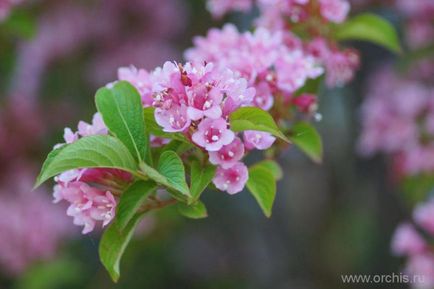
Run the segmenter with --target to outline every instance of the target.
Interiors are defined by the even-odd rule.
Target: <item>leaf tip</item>
[[[119,272],[111,272],[109,273],[111,278],[114,283],[118,283],[118,282],[120,278],[120,276]]]

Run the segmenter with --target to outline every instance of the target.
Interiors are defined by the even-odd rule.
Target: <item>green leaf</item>
[[[1,30],[11,34],[14,36],[18,36],[23,38],[30,39],[34,36],[37,30],[36,18],[28,11],[16,9],[13,9],[11,15],[9,15],[7,19],[1,25]]]
[[[272,172],[264,167],[253,167],[249,169],[249,178],[247,182],[247,187],[258,203],[264,213],[266,217],[271,217],[272,211],[272,207],[275,199],[276,191],[276,182]]]
[[[96,135],[94,136],[84,137],[73,143],[65,145],[59,149],[52,151],[48,156],[42,167],[41,171],[36,181],[35,188],[40,185],[48,179],[63,172],[74,169],[81,168],[115,168],[124,170],[135,174],[137,167],[136,163],[124,144],[117,139],[113,137],[105,135]]]
[[[105,87],[98,90],[96,94],[96,105],[103,118],[104,122],[112,133],[123,142],[130,151],[132,155],[136,157],[139,161],[143,160],[148,149],[148,137],[146,136],[142,102],[139,94],[133,86],[126,81],[116,82],[112,88]]]
[[[426,199],[430,192],[434,190],[434,174],[421,174],[419,175],[409,176],[403,179],[401,184],[404,198],[409,204],[411,208],[412,207]]]
[[[291,132],[289,139],[311,158],[314,161],[319,163],[322,159],[323,150],[322,145],[322,141],[320,136],[316,129],[310,124],[305,122],[298,122],[292,127]]]
[[[157,170],[142,162],[140,165],[141,170],[150,178],[155,181],[167,187],[167,188],[175,190],[185,195],[190,196],[190,192],[187,184],[185,178],[185,170],[182,161],[176,153],[172,151],[166,151],[161,154],[159,161]]]
[[[321,86],[322,83],[324,78],[324,74],[314,79],[308,79],[303,86],[294,93],[294,96],[299,96],[305,93],[314,94],[318,94],[320,90]]]
[[[109,273],[113,281],[117,282],[120,276],[120,261],[123,254],[133,235],[135,229],[144,214],[139,214],[134,216],[123,230],[120,227],[116,220],[105,230],[102,236],[101,240],[99,244],[99,254],[101,262]]]
[[[189,218],[196,219],[206,218],[208,216],[206,207],[205,206],[202,202],[199,201],[191,205],[189,205],[182,203],[178,203],[177,206],[178,211],[184,216]]]
[[[116,218],[120,229],[123,230],[134,216],[137,212],[140,207],[144,204],[148,197],[150,195],[156,190],[157,186],[156,182],[150,181],[137,181],[128,188],[121,196],[117,209]]]
[[[276,161],[270,160],[264,160],[252,166],[252,168],[259,168],[261,167],[266,169],[270,171],[273,175],[276,181],[277,181],[283,178],[283,174],[282,170],[280,166]]]
[[[194,201],[199,199],[201,194],[206,188],[215,176],[216,168],[215,166],[208,164],[203,167],[200,165],[198,161],[193,161],[191,167],[191,184],[190,189],[192,198]]]
[[[238,132],[248,130],[252,130],[268,132],[282,139],[287,142],[289,142],[288,140],[278,127],[272,117],[269,113],[259,108],[255,107],[243,107],[238,109],[230,115],[230,123],[232,131]]]
[[[153,107],[147,107],[142,111],[144,111],[144,115],[145,123],[147,129],[149,133],[155,136],[171,139],[189,143],[191,142],[182,134],[180,133],[168,133],[163,131],[162,127],[158,125],[156,121],[154,116],[155,108]]]
[[[366,13],[354,17],[336,27],[335,34],[336,39],[341,41],[348,40],[362,40],[371,42],[384,47],[396,53],[401,53],[401,48],[398,36],[396,30],[389,22],[382,18],[373,14]]]
[[[35,264],[22,273],[15,283],[13,288],[18,289],[47,289],[70,288],[79,288],[83,281],[82,276],[85,276],[84,268],[80,262],[71,258],[59,256],[57,258],[48,262],[43,262]]]

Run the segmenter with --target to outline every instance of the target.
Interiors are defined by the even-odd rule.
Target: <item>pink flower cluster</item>
[[[290,22],[295,23],[302,22],[319,16],[321,20],[337,23],[341,23],[345,20],[350,9],[350,5],[348,1],[344,0],[259,0],[255,1],[251,0],[237,0],[233,1],[227,0],[208,0],[208,10],[216,17],[221,17],[226,13],[232,11],[249,11],[254,6],[255,2],[259,9],[261,15],[258,21],[259,25],[281,29],[286,28]]]
[[[350,3],[346,0],[258,0],[258,6],[261,14],[257,22],[259,26],[269,27],[275,29],[284,30],[293,24],[311,21],[316,21],[324,23],[330,22],[337,23],[342,23],[346,18],[350,10]]]
[[[229,68],[248,80],[250,86],[257,90],[252,104],[266,110],[271,109],[275,101],[288,105],[294,102],[299,103],[293,95],[295,91],[304,85],[308,79],[317,78],[323,73],[323,69],[319,66],[313,57],[305,54],[302,49],[301,41],[291,34],[279,31],[271,32],[264,28],[258,28],[254,33],[248,32],[240,33],[234,25],[227,24],[221,29],[211,29],[206,37],[194,37],[195,46],[186,51],[185,56],[187,60],[211,62],[220,67],[225,67]],[[316,101],[311,101],[311,108],[316,108]],[[303,106],[301,110],[307,110]]]
[[[168,62],[150,72],[132,67],[119,69],[119,78],[131,82],[141,94],[144,106],[155,106],[155,119],[165,132],[174,133],[182,133],[196,145],[208,153],[210,162],[218,167],[214,183],[218,189],[233,194],[240,192],[244,187],[248,177],[248,172],[246,167],[241,161],[246,152],[253,149],[266,150],[274,143],[275,139],[271,134],[258,131],[245,131],[242,139],[231,130],[227,119],[230,114],[241,106],[253,106],[255,98],[255,89],[249,86],[248,81],[229,69],[209,63],[188,63],[184,65]]]
[[[246,12],[253,8],[253,0],[209,0],[207,3],[207,7],[214,17],[219,18],[220,18],[229,12],[234,11],[239,11]]]
[[[344,49],[336,47],[333,43],[328,43],[326,39],[321,37],[317,37],[307,44],[307,52],[315,58],[321,65],[325,67],[326,75],[326,84],[330,87],[342,86],[352,80],[356,71],[360,65],[360,57],[357,50],[350,48],[344,48]]]
[[[115,0],[95,1],[91,6],[79,1],[69,0],[61,1],[33,1],[35,5],[43,4],[43,9],[33,9],[42,12],[38,17],[36,34],[30,39],[23,39],[18,41],[16,66],[12,76],[12,82],[9,93],[11,97],[20,98],[35,105],[43,83],[43,76],[49,74],[51,66],[54,62],[64,59],[73,54],[81,54],[89,56],[77,67],[81,67],[80,73],[94,85],[99,87],[116,77],[116,68],[132,63],[146,67],[154,67],[166,59],[175,59],[181,55],[173,46],[172,40],[184,30],[187,20],[187,13],[183,0]],[[0,0],[0,15],[2,8],[2,4],[17,0]],[[166,21],[175,17],[177,21]],[[90,55],[88,47],[92,47]]]
[[[49,198],[44,190],[32,191],[32,185],[34,177],[28,170],[21,166],[17,167],[9,168],[9,174],[3,176],[2,184],[0,188],[0,266],[6,273],[14,275],[21,273],[34,263],[53,258],[62,240],[72,233],[72,228],[68,223],[61,209],[52,205]]]
[[[413,175],[421,173],[429,173],[434,171],[434,89],[418,81],[399,78],[388,68],[377,73],[373,77],[368,97],[362,107],[362,114],[363,128],[359,145],[361,152],[368,155],[378,152],[383,152],[392,156],[397,164],[397,169],[407,175]]]
[[[94,229],[97,222],[101,222],[104,227],[114,218],[117,203],[114,195],[119,193],[133,181],[133,177],[129,173],[115,169],[89,168],[91,169],[79,169],[67,171],[59,175],[55,179],[56,183],[53,194],[55,203],[65,200],[70,204],[67,210],[67,215],[73,217],[73,221],[75,225],[83,226],[83,234],[89,233]],[[78,123],[78,131],[74,132],[68,128],[65,129],[64,138],[67,144],[75,142],[81,137],[109,133],[100,115],[96,113],[91,124],[81,121]],[[60,147],[64,144],[60,144],[55,146]]]
[[[401,224],[396,231],[392,241],[392,251],[399,256],[404,256],[408,258],[407,264],[405,269],[405,273],[412,276],[418,276],[423,277],[415,280],[417,280],[416,284],[413,284],[415,288],[424,288],[428,289],[434,287],[434,253],[429,241],[425,239],[419,230],[424,231],[430,238],[434,237],[434,199],[432,199],[427,202],[418,206],[414,211],[413,218],[417,227],[409,223]]]

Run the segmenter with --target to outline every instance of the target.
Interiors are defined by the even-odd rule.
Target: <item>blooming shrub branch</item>
[[[316,97],[318,85],[325,71],[327,83],[332,86],[343,84],[351,79],[359,60],[356,52],[341,48],[334,34],[341,33],[340,40],[357,39],[371,40],[385,46],[399,46],[393,28],[381,18],[371,16],[368,21],[354,20],[349,27],[343,23],[349,8],[347,1],[295,1],[288,11],[280,9],[284,2],[260,1],[262,14],[254,31],[241,33],[235,26],[228,24],[221,29],[211,29],[205,37],[196,37],[192,48],[185,51],[186,63],[168,62],[150,71],[132,66],[119,69],[118,80],[98,90],[95,98],[97,111],[91,123],[80,122],[76,131],[65,129],[64,144],[56,145],[45,161],[36,184],[41,184],[53,176],[56,183],[54,191],[55,201],[65,201],[70,204],[67,213],[76,225],[83,226],[83,233],[89,233],[97,226],[106,227],[100,245],[100,258],[114,280],[119,278],[119,262],[136,226],[146,212],[175,204],[182,215],[192,218],[207,217],[206,207],[200,200],[205,189],[215,189],[232,195],[248,189],[266,216],[271,216],[276,190],[276,181],[283,176],[274,158],[293,143],[315,161],[321,161],[322,146],[319,134],[309,122],[316,115],[318,106]],[[254,151],[266,151],[267,159],[248,167],[245,162],[246,157]],[[274,25],[262,24],[269,13],[284,13],[276,20],[289,25]],[[229,9],[215,5],[229,5],[227,1],[214,1],[210,4],[218,15]],[[386,43],[367,37],[371,30],[392,40]],[[301,8],[298,18],[291,14],[294,7]],[[372,20],[383,25],[379,30],[372,24]],[[354,31],[354,24],[363,27]],[[323,26],[316,23],[320,18]]]

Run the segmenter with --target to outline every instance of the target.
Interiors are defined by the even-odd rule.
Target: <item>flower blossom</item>
[[[53,196],[56,203],[64,200],[70,204],[67,211],[67,215],[73,217],[73,224],[83,227],[82,233],[86,234],[94,230],[97,223],[101,222],[104,227],[114,218],[117,202],[113,193],[120,191],[128,186],[134,180],[130,173],[117,169],[93,168],[86,169],[77,169],[67,171],[55,177],[56,184],[54,188]],[[91,124],[81,121],[78,123],[78,131],[74,132],[68,128],[65,129],[64,139],[67,144],[75,142],[81,137],[100,134],[107,134],[108,130],[104,123],[100,114],[96,113],[94,116]],[[60,144],[55,147],[61,147],[64,144]]]
[[[281,97],[285,100],[291,99],[294,92],[305,84],[308,79],[316,78],[322,74],[323,70],[312,56],[306,55],[300,48],[290,47],[286,44],[287,35],[282,32],[272,32],[264,28],[258,28],[254,33],[248,32],[240,33],[234,25],[227,24],[221,29],[211,29],[205,37],[196,37],[193,41],[195,46],[185,52],[186,59],[192,61],[202,61],[211,62],[220,67],[226,67],[238,73],[249,82],[249,85],[256,88],[256,95],[253,100],[253,104],[265,110],[271,109],[275,97]]]
[[[434,105],[432,88],[428,85],[416,81],[398,77],[388,68],[373,75],[372,82],[369,86],[368,96],[362,107],[362,113],[363,129],[359,144],[360,151],[364,154],[370,155],[378,152],[382,152],[392,156],[399,171],[406,175],[416,175],[422,173],[429,173],[434,171],[434,143],[432,139],[434,132]]]
[[[252,8],[253,4],[253,0],[209,0],[207,3],[207,7],[208,9],[214,17],[219,18],[220,18],[227,13],[231,11],[240,11],[244,12],[248,11]]]
[[[116,205],[116,200],[110,191],[103,191],[90,186],[83,182],[75,181],[66,185],[59,184],[54,187],[54,194],[57,202],[61,200],[67,200],[70,204],[67,211],[67,215],[74,218],[73,224],[80,226],[84,226],[82,233],[86,234],[94,230],[97,221],[102,221],[105,227],[114,217]]]
[[[227,128],[227,122],[222,118],[216,119],[212,119],[208,118],[200,122],[198,129],[192,136],[192,140],[198,145],[205,148],[208,151],[212,152],[219,151],[223,146],[231,143],[234,139],[235,135],[232,131]]]
[[[433,226],[433,214],[434,208],[432,199],[426,203],[420,205],[414,210],[413,219],[418,228],[410,223],[401,224],[396,231],[392,241],[392,251],[397,255],[406,257],[407,259],[406,265],[404,269],[405,274],[411,276],[418,277],[412,285],[413,288],[432,288],[434,285],[434,252],[430,242],[434,235]]]
[[[232,142],[222,147],[219,151],[209,152],[209,159],[211,163],[215,165],[219,165],[223,168],[226,169],[231,167],[239,161],[241,160],[245,153],[244,146],[240,138],[236,137]]]
[[[177,63],[167,62],[162,66],[148,72],[134,73],[141,70],[132,69],[134,77],[130,82],[139,89],[137,78],[146,75],[147,79],[141,79],[142,83],[147,83],[146,90],[153,99],[152,104],[155,109],[155,119],[165,132],[172,133],[182,133],[196,145],[208,153],[210,162],[222,170],[231,170],[235,165],[239,169],[241,160],[245,153],[243,141],[231,129],[228,120],[229,115],[238,108],[244,106],[253,106],[255,98],[255,88],[251,87],[246,79],[229,69],[210,63],[200,61],[182,65]],[[245,174],[236,182],[231,182],[224,186],[218,188],[231,194],[242,191],[249,175]],[[128,71],[122,70],[123,75]]]
[[[415,211],[413,216],[416,223],[422,228],[431,234],[434,235],[434,199],[433,199],[429,201],[416,207]]]
[[[416,230],[411,224],[406,223],[400,225],[396,230],[392,242],[392,251],[397,255],[411,255],[420,253],[424,251],[427,247],[426,243],[420,235]]]
[[[213,182],[217,188],[221,190],[226,191],[230,194],[235,194],[241,191],[244,187],[248,179],[248,171],[246,166],[243,163],[239,162],[231,167],[226,169],[222,167],[218,168]]]
[[[9,168],[11,174],[5,175],[0,188],[0,267],[6,273],[13,275],[20,274],[32,265],[44,261],[50,260],[55,256],[61,242],[67,238],[73,232],[72,226],[68,226],[68,221],[61,208],[52,205],[49,198],[44,189],[39,189],[32,192],[32,185],[34,177],[25,167],[20,166]]]
[[[275,141],[277,139],[268,133],[259,131],[253,131],[249,130],[244,132],[244,139],[245,145],[247,149],[253,149],[255,148],[259,150],[264,150],[270,148]]]

